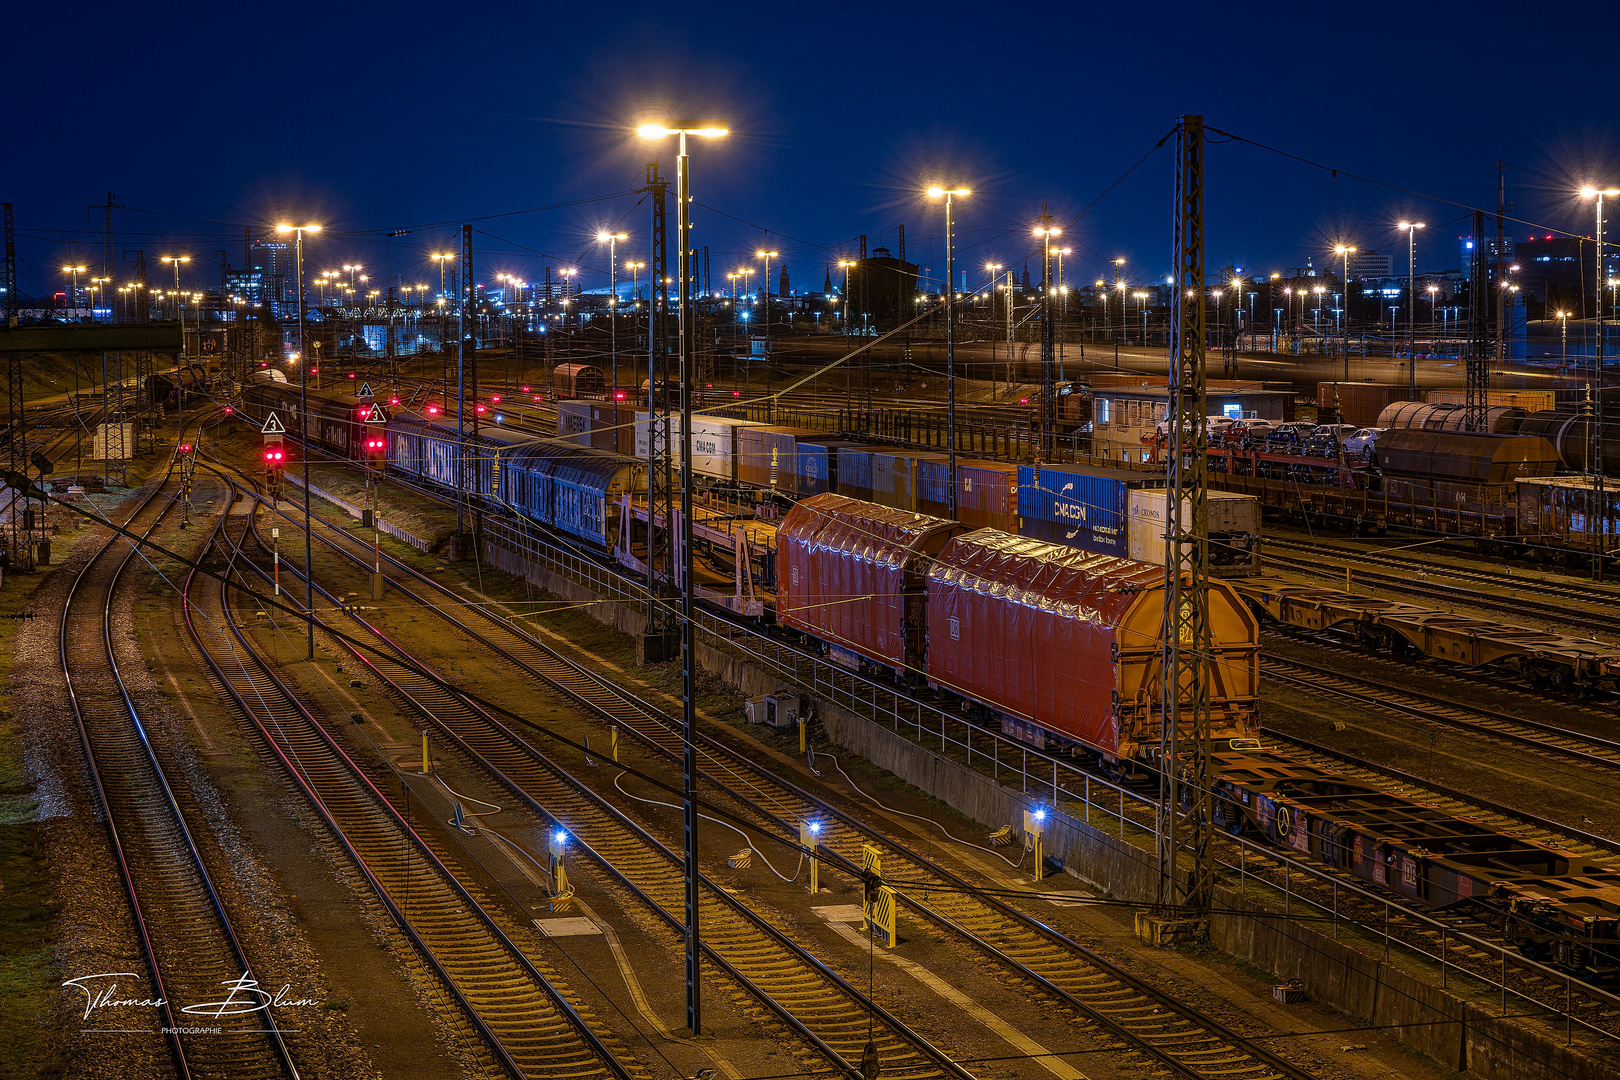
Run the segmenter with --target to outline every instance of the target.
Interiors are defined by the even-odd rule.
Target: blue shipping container
[[[838,449],[848,443],[836,442],[812,443],[801,441],[797,444],[796,469],[799,496],[806,497],[834,490],[836,483],[836,465]]]
[[[1129,492],[1139,489],[1164,487],[1162,476],[1127,470],[1065,465],[1037,465],[1019,467],[1017,499],[1021,534],[1041,540],[1124,557],[1128,551],[1127,534]]]

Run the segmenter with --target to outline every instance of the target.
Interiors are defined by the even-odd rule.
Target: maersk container
[[[1018,533],[1035,539],[1123,557],[1128,554],[1129,497],[1132,491],[1165,486],[1163,475],[1130,470],[1059,464],[1019,466],[1017,478]]]
[[[567,441],[580,446],[590,446],[591,416],[591,403],[587,401],[571,400],[563,400],[558,402],[557,434]]]
[[[1261,511],[1256,496],[1210,489],[1207,501],[1210,573],[1222,577],[1252,576],[1261,573]],[[1169,498],[1165,489],[1143,490],[1131,491],[1129,498],[1128,545],[1130,558],[1159,566],[1164,564]],[[1190,514],[1190,505],[1183,499],[1184,512]]]

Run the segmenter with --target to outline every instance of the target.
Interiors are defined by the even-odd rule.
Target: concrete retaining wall
[[[1498,1080],[1613,1080],[1614,1067],[1538,1034],[1390,964],[1341,943],[1303,923],[1275,917],[1269,908],[1232,890],[1219,889],[1209,930],[1212,945],[1284,981],[1297,979],[1313,999],[1373,1026],[1394,1028],[1400,1040],[1446,1067]],[[830,742],[859,755],[992,830],[1006,823],[1020,828],[1023,810],[1034,808],[1049,791],[1032,795],[1004,786],[889,729],[828,702],[817,700],[817,714]],[[1060,859],[1065,870],[1112,897],[1143,905],[1155,902],[1159,872],[1155,854],[1099,827],[1048,806],[1045,837],[1046,855]],[[485,544],[489,561],[552,594],[584,604],[593,617],[628,634],[640,634],[646,616],[640,608],[601,600],[595,593],[491,542]],[[703,667],[751,697],[792,688],[757,667],[699,642],[697,656]],[[1358,1040],[1346,1033],[1345,1045]]]

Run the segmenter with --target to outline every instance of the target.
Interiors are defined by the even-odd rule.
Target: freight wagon
[[[740,482],[773,492],[792,496],[799,493],[798,474],[798,439],[821,439],[826,433],[805,428],[761,425],[741,428],[737,433],[737,477]]]
[[[1010,734],[1038,745],[1080,746],[1113,762],[1152,757],[1158,746],[1162,704],[1159,682],[1164,624],[1163,572],[1148,565],[1035,540],[827,494],[801,501],[788,513],[778,532],[777,622],[823,643],[832,659],[849,667],[885,669],[904,682],[922,680],[966,699],[970,712],[996,721]],[[1258,623],[1231,586],[1217,580],[1210,592],[1214,684],[1211,688],[1212,731],[1218,740],[1253,737],[1258,731]]]

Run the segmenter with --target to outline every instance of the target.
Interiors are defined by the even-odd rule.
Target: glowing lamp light
[[[1036,810],[1033,816],[1037,822],[1045,821],[1044,820],[1046,816],[1046,812],[1044,808]]]
[[[500,395],[496,394],[497,395],[492,395],[491,399],[493,403],[499,403],[502,399]]]
[[[189,453],[192,448],[189,444],[183,444],[178,447],[179,453]]]
[[[554,834],[553,839],[554,843],[561,845],[565,844],[568,838],[568,834],[564,831],[560,830]]]
[[[486,407],[482,404],[475,405],[475,412],[481,414],[486,411]]]
[[[396,396],[390,397],[390,402],[391,406],[398,406],[400,403],[400,399]]]
[[[821,827],[821,823],[818,821],[812,821],[809,825],[809,831],[813,834],[819,834]]]
[[[734,390],[733,395],[734,398],[740,398],[740,391]]]
[[[348,374],[348,379],[355,379],[356,375],[353,371]]]
[[[224,414],[228,416],[234,413],[234,408],[228,405],[224,407]]]
[[[616,400],[621,401],[625,400],[627,396],[623,390],[617,390],[614,395]]]
[[[434,405],[428,405],[427,411],[429,415],[436,415],[440,412],[438,406]]]
[[[535,402],[539,402],[542,400],[541,395],[536,394],[532,396]]]
[[[1026,396],[1020,399],[1020,405],[1026,406],[1029,404],[1029,400]]]
[[[495,422],[499,424],[503,422],[503,414],[497,413],[494,417]]]
[[[531,392],[531,386],[525,384],[522,388],[523,392],[527,393]]]

